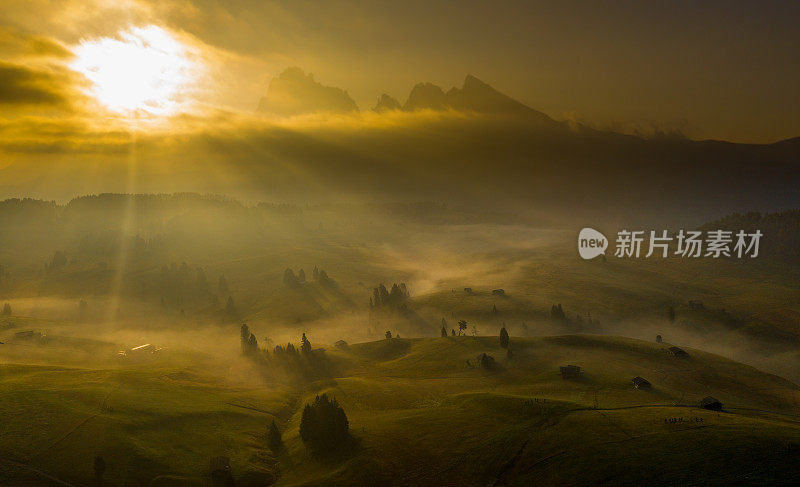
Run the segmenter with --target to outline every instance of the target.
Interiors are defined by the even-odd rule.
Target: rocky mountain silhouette
[[[461,89],[454,87],[445,92],[439,87],[430,83],[420,83],[413,88],[403,108],[408,111],[423,109],[438,110],[450,109],[480,113],[496,113],[513,114],[537,117],[546,122],[554,122],[551,118],[498,91],[488,84],[471,75],[467,75]]]
[[[257,110],[261,112],[270,113],[281,116],[290,116],[311,113],[325,112],[332,113],[344,113],[358,111],[357,105],[345,90],[335,87],[325,86],[315,80],[311,73],[306,74],[303,70],[297,67],[290,67],[283,71],[279,76],[272,79],[269,85],[267,93],[260,101]]]
[[[461,88],[454,87],[445,92],[441,87],[428,82],[416,84],[412,89],[405,103],[401,105],[397,99],[385,93],[379,97],[373,110],[377,112],[431,110],[438,111],[453,110],[487,114],[506,114],[522,116],[530,120],[548,124],[562,125],[549,117],[500,92],[488,84],[471,75],[467,75]],[[266,95],[261,100],[258,106],[258,111],[284,116],[323,112],[334,113],[345,113],[358,111],[357,105],[345,90],[335,87],[326,86],[316,81],[311,73],[306,73],[300,68],[290,67],[271,81]]]
[[[424,109],[435,110],[445,110],[453,108],[449,102],[448,97],[440,87],[431,83],[417,83],[412,89],[406,102],[403,106],[403,110],[408,111],[412,111]]]
[[[380,112],[390,111],[395,110],[401,110],[402,108],[401,104],[393,97],[385,93],[379,97],[375,107],[374,106],[373,111]]]

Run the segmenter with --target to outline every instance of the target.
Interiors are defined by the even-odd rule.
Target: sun
[[[167,31],[157,26],[136,27],[120,32],[116,36],[83,41],[73,49],[75,56],[69,67],[82,74],[91,82],[86,92],[111,110],[121,114],[133,114],[168,115],[176,113],[189,104],[191,89],[197,77],[199,65],[192,59],[188,48]]]

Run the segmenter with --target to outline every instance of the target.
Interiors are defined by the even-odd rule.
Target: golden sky
[[[578,121],[593,127],[628,132],[677,129],[690,137],[766,143],[800,135],[800,65],[798,58],[800,5],[792,2],[615,2],[613,6],[596,2],[431,2],[207,0],[5,0],[0,8],[0,133],[4,166],[33,153],[42,161],[73,153],[102,155],[115,153],[133,137],[190,137],[198,131],[237,134],[263,122],[252,114],[271,79],[289,66],[300,66],[325,84],[346,89],[364,112],[384,91],[403,102],[414,84],[427,80],[445,88],[460,85],[466,74],[472,73],[501,91],[558,120]],[[362,114],[357,122],[388,126],[399,121]]]

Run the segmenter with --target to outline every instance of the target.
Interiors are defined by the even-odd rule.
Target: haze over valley
[[[0,418],[0,484],[6,486],[264,486],[795,485],[800,451],[800,127],[797,6],[788,3],[656,4],[421,2],[183,1],[9,1],[0,8]]]

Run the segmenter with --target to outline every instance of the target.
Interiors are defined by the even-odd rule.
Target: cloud
[[[49,69],[9,63],[0,61],[0,105],[39,105],[64,106],[68,104],[68,100],[72,90],[73,77],[63,70],[56,68]]]
[[[0,52],[3,52],[3,57],[7,60],[13,58],[46,58],[65,59],[72,56],[71,51],[61,42],[53,38],[45,36],[29,34],[10,26],[4,26],[0,25]]]

